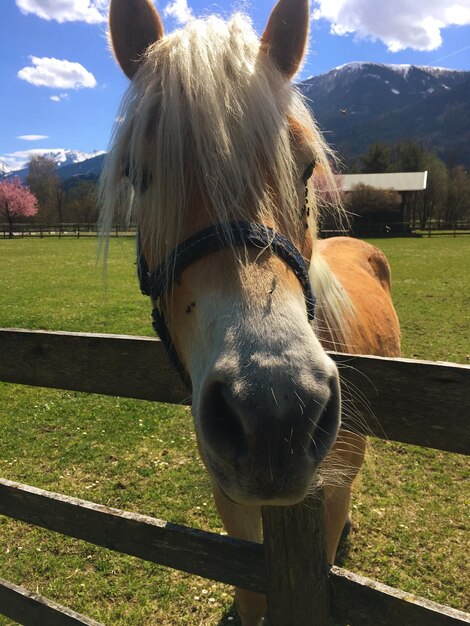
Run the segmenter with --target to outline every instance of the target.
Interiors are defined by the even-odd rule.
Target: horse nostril
[[[237,414],[229,388],[222,382],[210,383],[203,395],[201,405],[201,425],[205,441],[216,455],[228,458],[239,458],[246,454],[248,448],[245,434],[240,417]]]
[[[340,424],[340,399],[338,382],[336,376],[331,385],[331,395],[316,423],[311,438],[309,449],[310,456],[317,464],[325,457],[332,447],[337,436]]]

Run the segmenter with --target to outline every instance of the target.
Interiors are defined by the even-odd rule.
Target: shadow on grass
[[[241,622],[239,618],[235,603],[233,603],[229,610],[224,614],[219,622],[218,622],[217,626],[241,626]]]

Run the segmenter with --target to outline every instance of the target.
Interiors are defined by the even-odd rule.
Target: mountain
[[[0,178],[1,178],[9,174],[12,170],[12,168],[8,166],[5,162],[0,160]]]
[[[57,172],[61,180],[79,179],[82,180],[94,180],[98,179],[101,172],[106,155],[106,152],[99,152],[94,157],[78,162],[62,166],[58,168]]]
[[[365,152],[370,144],[379,141],[397,142],[404,140],[414,140],[435,151],[448,164],[462,164],[470,167],[470,72],[431,67],[407,65],[390,65],[363,62],[348,64],[335,68],[327,73],[309,78],[297,85],[304,95],[328,141],[336,150],[343,161],[347,164]],[[58,163],[58,176],[70,185],[79,180],[96,180],[99,176],[106,156],[104,152],[87,153],[73,150],[55,150],[44,154]],[[2,172],[25,179],[28,172],[27,168],[13,172],[8,171],[8,166],[0,160],[0,177]]]
[[[102,151],[84,152],[76,150],[71,150],[59,149],[45,153],[41,156],[54,160],[58,167],[60,168],[79,163],[96,157],[105,153]]]
[[[54,161],[57,165],[57,174],[61,180],[67,180],[73,177],[78,177],[86,179],[94,178],[98,178],[101,171],[105,155],[104,151],[85,152],[74,150],[59,149],[40,154],[43,156]],[[14,171],[10,170],[7,174],[17,176],[24,181],[28,174],[28,167]]]
[[[411,139],[422,143],[426,148],[433,149],[447,162],[470,164],[470,72],[431,67],[407,65],[388,65],[364,62],[347,64],[336,68],[325,74],[309,78],[297,85],[304,95],[327,139],[346,162],[364,153],[371,143],[379,141],[394,142]]]

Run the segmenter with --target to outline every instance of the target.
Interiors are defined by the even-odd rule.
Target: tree
[[[59,178],[57,172],[57,166],[54,160],[43,156],[33,156],[28,164],[29,172],[26,181],[30,188],[37,198],[42,219],[49,222],[56,221],[63,222],[63,212],[64,196]]]
[[[426,159],[431,153],[425,150],[422,145],[414,141],[406,141],[397,144],[396,149],[397,156],[393,166],[393,171],[398,172],[413,172],[424,171],[426,168]]]
[[[352,190],[346,195],[345,205],[348,211],[357,216],[363,216],[378,213],[385,213],[396,212],[400,209],[401,203],[401,197],[399,193],[392,189],[378,189],[362,183],[354,186]]]
[[[0,213],[7,219],[9,226],[10,238],[13,237],[13,223],[15,218],[22,217],[30,217],[35,215],[38,210],[37,201],[36,197],[32,194],[28,187],[23,186],[20,179],[15,177],[0,181]]]
[[[370,145],[366,153],[359,158],[362,163],[360,170],[363,173],[384,173],[389,171],[392,159],[392,152],[389,144],[382,142],[378,142]]]
[[[466,172],[464,168],[460,166],[454,168],[450,171],[449,180],[447,201],[440,216],[442,222],[444,226],[454,228],[459,220],[467,220],[470,216],[470,174]]]
[[[424,156],[424,170],[428,171],[427,180],[427,185],[425,191],[417,193],[417,212],[416,216],[419,221],[420,229],[425,229],[432,219],[438,217],[446,203],[448,191],[448,171],[446,165],[434,154],[427,152]]]
[[[96,182],[91,181],[81,181],[72,186],[67,193],[67,198],[66,209],[68,217],[71,221],[91,224],[95,224],[98,219],[98,195]]]

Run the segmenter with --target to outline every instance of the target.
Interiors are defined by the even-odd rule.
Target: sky
[[[30,155],[63,148],[88,152],[107,149],[119,104],[128,82],[116,64],[107,44],[107,15],[109,0],[0,0],[1,37],[0,46],[0,160],[15,168],[23,167]],[[425,65],[470,70],[470,0],[311,0],[311,18],[309,52],[297,79],[301,80],[353,61]],[[215,3],[205,0],[156,0],[155,4],[162,17],[166,33],[183,26],[188,20],[214,13],[227,17],[233,12],[241,10],[250,16],[257,32],[262,33],[275,0],[219,0]]]

